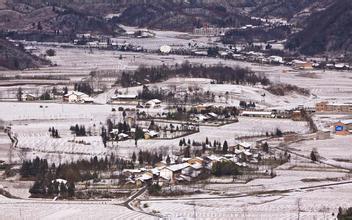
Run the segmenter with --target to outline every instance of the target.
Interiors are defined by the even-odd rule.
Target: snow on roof
[[[111,98],[113,99],[133,99],[137,98],[137,95],[133,95],[130,94],[126,95],[118,95]]]
[[[25,93],[25,94],[22,95],[24,96],[26,96],[37,97],[33,94],[29,93]]]
[[[198,163],[194,163],[196,164],[191,165],[191,167],[197,170],[202,168],[203,166],[200,164]]]
[[[67,182],[67,180],[61,179],[56,179],[51,181],[53,182],[51,183],[57,182],[61,184],[62,183],[66,184]]]
[[[240,114],[243,115],[272,115],[272,112],[260,111],[244,111]]]
[[[137,180],[145,181],[148,180],[152,179],[153,174],[149,173],[144,173],[143,175],[137,178]]]
[[[332,103],[328,105],[337,106],[351,106],[352,104],[348,103]]]
[[[212,112],[211,112],[207,114],[211,116],[214,117],[218,117],[218,115]]]
[[[159,175],[160,171],[158,168],[154,168],[150,170],[151,173],[155,175]]]
[[[177,171],[178,171],[190,166],[190,164],[188,163],[184,163],[180,164],[177,164],[166,167],[168,169],[174,172]]]
[[[243,153],[247,156],[251,156],[252,154],[252,153],[248,151],[244,151]]]
[[[67,97],[72,95],[83,96],[88,96],[88,95],[82,92],[76,91],[68,91],[68,93],[63,96]]]
[[[125,138],[129,137],[129,135],[122,133],[118,134],[119,137]]]
[[[89,97],[83,97],[82,100],[86,102],[92,102],[95,100],[93,98]],[[84,96],[84,95],[83,94],[83,96]]]
[[[182,162],[186,162],[192,159],[193,158],[188,158],[184,157],[186,158],[182,158]]]
[[[198,108],[203,107],[211,107],[214,105],[207,103],[202,103],[204,104],[200,104],[195,107],[200,107]]]
[[[155,104],[161,104],[161,101],[157,99],[151,99],[153,100],[149,100],[146,104],[152,105]]]
[[[159,134],[159,133],[153,130],[152,130],[147,133],[147,134],[151,136],[158,136]]]
[[[240,142],[242,143],[237,144],[244,147],[245,148],[250,148],[251,146],[251,144],[247,142]]]
[[[125,169],[124,168],[123,173],[126,172],[135,173],[139,173],[143,171],[140,169]]]
[[[292,63],[297,64],[303,64],[307,63],[307,62],[299,60],[293,60]]]
[[[347,119],[349,120],[343,120],[340,122],[347,125],[352,124],[352,119]]]
[[[210,119],[208,117],[202,114],[196,114],[195,116],[200,120],[205,120]]]
[[[235,149],[235,154],[240,154],[244,151],[241,150]]]
[[[212,161],[217,161],[220,159],[218,157],[214,155],[209,155],[211,156],[207,156],[208,159]]]
[[[114,134],[118,134],[119,130],[117,129],[111,129],[113,130],[109,133]]]
[[[334,65],[336,66],[334,67],[339,68],[344,68],[346,65],[343,63],[339,63]]]

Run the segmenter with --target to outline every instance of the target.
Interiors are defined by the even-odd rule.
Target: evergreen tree
[[[184,150],[184,157],[189,158],[191,157],[190,148],[190,146],[187,146]]]
[[[72,198],[74,196],[75,192],[75,186],[74,182],[69,182],[67,185],[67,191],[68,197]]]
[[[23,95],[23,91],[21,87],[19,87],[17,91],[16,98],[17,96],[17,100],[21,102],[22,101],[23,101],[22,97]]]
[[[223,146],[223,152],[226,153],[228,152],[228,144],[226,140],[225,139]]]
[[[133,152],[132,156],[132,160],[134,164],[136,161],[136,156],[135,152]]]
[[[140,151],[138,155],[138,160],[140,165],[142,165],[144,161],[143,154],[142,156],[142,151]]]
[[[168,165],[170,165],[171,161],[169,154],[166,159],[167,166]]]

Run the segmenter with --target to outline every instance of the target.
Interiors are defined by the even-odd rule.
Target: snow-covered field
[[[76,201],[72,202],[68,201],[59,201],[37,200],[19,200],[6,198],[0,195],[0,211],[1,209],[0,220],[16,220],[20,219],[31,220],[43,219],[48,220],[58,220],[71,219],[84,220],[107,219],[112,220],[125,219],[132,220],[157,219],[155,217],[130,210],[128,208],[115,204],[110,201],[92,202],[84,202]]]
[[[112,109],[110,105],[78,104],[69,104],[47,103],[13,102],[0,102],[0,118],[7,121],[16,120],[39,120],[43,119],[48,120],[75,119],[88,119],[101,120],[105,121],[107,116],[111,114]]]
[[[160,211],[162,214],[170,219],[240,219],[238,220],[247,219],[255,220],[259,219],[268,220],[277,219],[283,220],[302,219],[307,220],[322,219],[331,220],[336,218],[338,207],[350,207],[352,200],[350,193],[352,189],[352,185],[343,185],[345,186],[324,187],[312,190],[305,190],[301,192],[295,192],[279,194],[251,196],[236,198],[223,199],[217,198],[218,199],[192,200],[182,201],[182,199],[178,200],[146,201],[150,207],[146,210],[153,210]],[[333,212],[336,216],[331,216]]]
[[[199,91],[214,93],[216,96],[216,103],[224,105],[232,105],[238,106],[240,101],[255,102],[259,106],[281,109],[288,109],[295,108],[302,103],[305,103],[314,101],[314,97],[309,96],[305,96],[299,95],[295,93],[285,96],[277,96],[270,93],[261,87],[259,86],[254,87],[252,86],[237,85],[221,84],[211,84],[212,80],[208,79],[200,78],[173,78],[158,84],[157,85],[165,89],[171,88],[175,88],[183,90],[187,90],[189,88],[195,88],[201,90]],[[228,100],[226,100],[225,95],[226,92],[228,92]],[[222,97],[219,100],[218,96]],[[262,96],[265,94],[265,97]]]
[[[313,148],[317,149],[319,155],[331,161],[329,162],[331,163],[349,168],[352,168],[352,150],[351,152],[352,144],[352,136],[334,136],[330,139],[324,140],[314,140],[301,142],[290,145],[290,150],[291,148],[301,154],[309,155]],[[338,160],[345,162],[340,164]]]
[[[272,179],[257,179],[245,184],[210,184],[206,185],[202,184],[198,187],[216,192],[218,196],[205,194],[172,198],[167,198],[151,197],[141,204],[147,203],[149,207],[143,209],[148,212],[157,211],[169,219],[257,219],[269,220],[274,219],[282,219],[286,220],[297,219],[304,219],[308,220],[315,219],[335,219],[331,214],[337,212],[338,207],[350,207],[352,200],[350,193],[352,187],[352,183],[341,185],[334,185],[326,186],[326,184],[334,184],[347,181],[351,178],[349,173],[343,170],[328,171],[330,166],[313,164],[301,159],[293,160],[288,166],[303,166],[298,170],[286,170],[287,164],[277,170],[277,176]],[[304,170],[308,167],[318,169],[315,171]]]

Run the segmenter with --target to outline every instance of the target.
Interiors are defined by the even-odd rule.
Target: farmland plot
[[[7,211],[1,213],[0,219],[8,220],[23,219],[46,219],[50,220],[55,219],[87,219],[91,220],[96,219],[127,219],[132,220],[136,219],[140,220],[149,219],[156,219],[155,217],[130,210],[125,207],[119,206],[107,201],[95,202],[78,202],[60,201],[36,200],[18,200],[10,199],[0,196],[0,209]]]

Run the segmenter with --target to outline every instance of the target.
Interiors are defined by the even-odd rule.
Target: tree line
[[[259,83],[263,85],[270,85],[270,80],[264,76],[258,75],[249,69],[237,66],[233,68],[221,65],[211,66],[199,65],[191,64],[187,61],[186,61],[180,65],[176,65],[172,67],[165,65],[149,67],[141,66],[136,70],[130,74],[125,72],[123,72],[120,80],[116,82],[120,84],[124,87],[128,87],[138,85],[138,83],[146,84],[147,83],[154,83],[164,81],[170,78],[178,76],[178,77],[199,78],[206,78],[214,80],[220,84],[224,83],[239,84],[245,84],[254,85]]]

